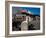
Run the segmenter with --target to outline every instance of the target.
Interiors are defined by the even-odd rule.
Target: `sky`
[[[27,12],[35,15],[40,15],[40,8],[32,7],[12,7],[12,12],[14,15],[17,11],[18,13],[18,10],[26,10],[30,12]]]

